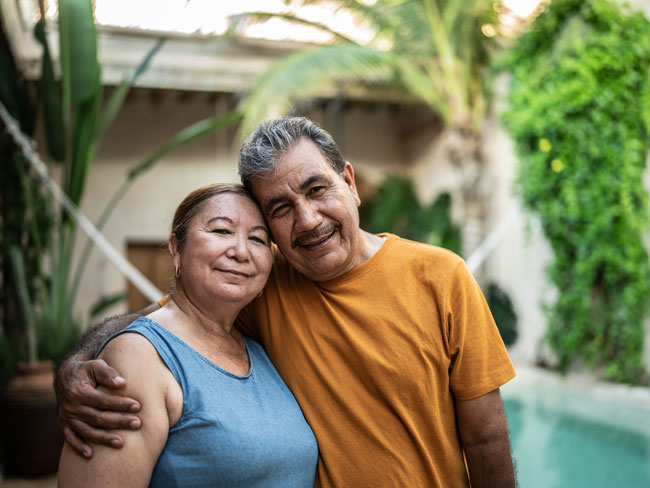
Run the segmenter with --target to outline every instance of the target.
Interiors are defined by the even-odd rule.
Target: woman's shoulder
[[[105,346],[98,358],[104,360],[119,372],[127,381],[129,390],[145,388],[152,385],[146,378],[159,372],[163,373],[167,369],[151,342],[145,337],[139,333],[126,331],[112,338]]]
[[[131,363],[136,363],[145,358],[152,353],[156,355],[156,350],[149,340],[140,333],[131,330],[127,329],[110,339],[106,344],[99,356],[99,358],[105,359],[105,356],[118,360],[125,360]],[[132,361],[135,357],[139,361]]]

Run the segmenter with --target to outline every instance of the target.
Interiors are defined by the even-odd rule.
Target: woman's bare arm
[[[67,355],[56,373],[55,384],[58,406],[58,421],[63,429],[66,440],[75,451],[87,457],[91,457],[93,450],[86,442],[90,442],[118,448],[123,445],[123,436],[109,432],[104,429],[138,429],[141,424],[139,417],[132,415],[140,410],[140,404],[135,399],[113,393],[113,391],[124,387],[125,379],[112,364],[103,360],[92,360],[101,346],[111,335],[121,330],[137,318],[160,308],[156,303],[134,313],[111,317],[96,326],[83,337]],[[100,385],[109,389],[97,389]]]
[[[178,410],[172,413],[175,423],[182,407],[182,394],[179,386],[150,343],[139,334],[127,333],[117,337],[108,344],[100,356],[101,359],[116,366],[126,380],[126,384],[118,389],[118,393],[141,402],[142,408],[140,414],[143,420],[142,428],[136,431],[126,430],[117,431],[125,440],[124,446],[120,450],[100,445],[94,445],[95,455],[89,460],[82,458],[66,443],[61,458],[59,469],[59,486],[63,488],[70,487],[113,487],[118,488],[148,486],[156,462],[166,442],[171,421],[167,405],[173,405]],[[173,400],[168,403],[170,393]]]

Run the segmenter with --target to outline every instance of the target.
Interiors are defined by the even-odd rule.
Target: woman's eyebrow
[[[234,223],[232,219],[228,217],[224,216],[217,216],[210,218],[207,223],[209,224],[213,222],[215,220],[224,220],[232,224]]]
[[[257,225],[259,226],[255,226],[250,230],[262,230],[266,233],[269,238],[271,237],[270,232],[267,227],[262,225]]]

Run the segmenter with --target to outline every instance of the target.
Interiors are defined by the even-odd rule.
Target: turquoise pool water
[[[509,425],[513,454],[517,468],[517,476],[520,488],[650,488],[650,408],[631,404],[591,395],[570,388],[553,386],[518,387],[514,385],[503,392],[504,406]]]

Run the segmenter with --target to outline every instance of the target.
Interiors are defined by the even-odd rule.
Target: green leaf
[[[75,103],[89,100],[94,96],[98,69],[97,46],[97,37],[91,0],[59,0],[59,27],[61,67],[64,86],[64,99]]]
[[[283,115],[289,112],[295,102],[310,97],[336,94],[339,86],[363,86],[387,84],[394,79],[394,58],[390,53],[358,45],[343,44],[327,46],[306,50],[287,56],[275,63],[254,82],[251,93],[243,102],[244,119],[240,129],[240,134],[247,134],[262,121],[270,117]]]
[[[233,111],[225,115],[202,120],[186,128],[178,133],[149,156],[129,170],[127,178],[130,181],[149,169],[163,157],[176,149],[202,137],[206,135],[226,128],[240,120],[242,115],[239,111]]]
[[[131,75],[123,80],[117,88],[113,92],[102,112],[96,127],[94,136],[95,140],[100,140],[107,129],[111,124],[121,109],[124,101],[129,91],[141,75],[148,67],[152,59],[164,44],[165,39],[161,37],[154,45]]]
[[[37,342],[35,322],[35,317],[28,290],[23,257],[20,248],[13,246],[10,250],[10,256],[16,285],[27,333],[28,357],[30,362],[35,362],[37,359]]]
[[[50,52],[45,31],[45,22],[41,19],[36,25],[34,31],[36,39],[40,42],[43,48],[41,71],[40,89],[43,106],[43,116],[48,153],[51,158],[59,162],[65,160],[66,144],[63,117],[63,109],[61,97],[61,89],[60,84],[56,81]]]
[[[78,206],[82,197],[90,167],[93,161],[95,146],[95,140],[93,136],[98,115],[99,108],[102,98],[102,87],[100,83],[100,71],[98,67],[96,74],[94,89],[92,97],[76,105],[73,133],[72,148],[72,159],[70,165],[67,183],[65,191],[73,202]]]
[[[332,35],[335,40],[356,44],[357,43],[347,36],[330,28],[326,25],[318,22],[311,21],[289,13],[276,13],[255,11],[257,12],[248,12],[231,16],[229,27],[227,34],[232,36],[246,21],[253,21],[256,23],[262,23],[269,20],[278,18],[296,24],[315,28]]]

